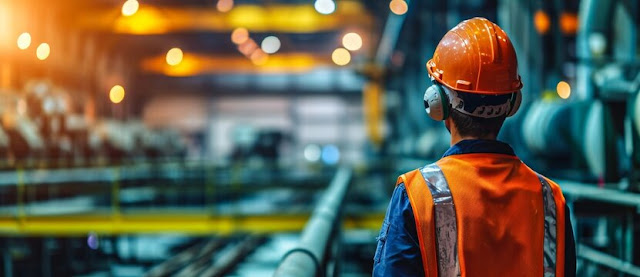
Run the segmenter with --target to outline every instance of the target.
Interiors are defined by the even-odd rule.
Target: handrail
[[[608,267],[632,276],[640,276],[640,267],[637,266],[619,259],[613,256],[606,254],[580,243],[579,245],[578,257],[583,259],[600,265],[606,267]]]
[[[640,212],[640,194],[624,191],[612,189],[598,187],[594,185],[586,185],[576,182],[560,180],[555,181],[560,185],[564,194],[570,197],[574,200],[585,199],[589,200],[634,207]]]
[[[293,276],[297,277],[310,276],[316,276],[318,272],[322,272],[322,266],[324,263],[325,252],[336,227],[339,222],[338,220],[343,203],[351,182],[352,171],[348,168],[343,167],[338,170],[330,185],[321,199],[301,234],[301,238],[297,246],[286,253],[273,276],[281,277],[285,277]]]

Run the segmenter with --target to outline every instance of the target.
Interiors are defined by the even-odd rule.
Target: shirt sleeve
[[[378,242],[374,259],[373,276],[424,276],[424,272],[414,217],[404,184],[400,183],[395,189],[389,204],[380,234],[377,238]]]
[[[565,277],[576,277],[576,253],[574,237],[572,225],[570,218],[570,212],[569,208],[565,203]]]

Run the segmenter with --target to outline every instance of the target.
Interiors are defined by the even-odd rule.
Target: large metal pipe
[[[313,276],[322,271],[321,266],[323,265],[326,249],[330,242],[333,232],[337,225],[342,205],[349,187],[352,174],[350,168],[340,168],[314,211],[311,218],[307,223],[302,233],[301,238],[297,246],[289,251],[284,256],[274,275],[278,277],[287,277],[291,276],[296,277]]]

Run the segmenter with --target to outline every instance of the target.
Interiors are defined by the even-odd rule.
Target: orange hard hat
[[[430,76],[440,83],[454,90],[479,94],[503,94],[510,93],[520,90],[523,85],[518,74],[516,53],[512,44],[506,33],[499,26],[484,18],[476,17],[462,22],[445,34],[436,49],[432,59],[428,61],[426,66]]]

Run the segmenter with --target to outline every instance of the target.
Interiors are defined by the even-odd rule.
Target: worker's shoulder
[[[417,177],[421,177],[420,170],[422,168],[417,168],[410,171],[404,173],[398,176],[397,180],[396,185],[397,186],[401,184],[405,184],[405,186],[407,186],[412,183],[413,183],[415,178]]]
[[[551,188],[553,192],[554,196],[557,193],[564,202],[564,198],[561,187],[554,181],[550,178],[547,177],[542,174],[539,173],[527,166],[527,168],[537,176],[541,181],[545,181]]]

